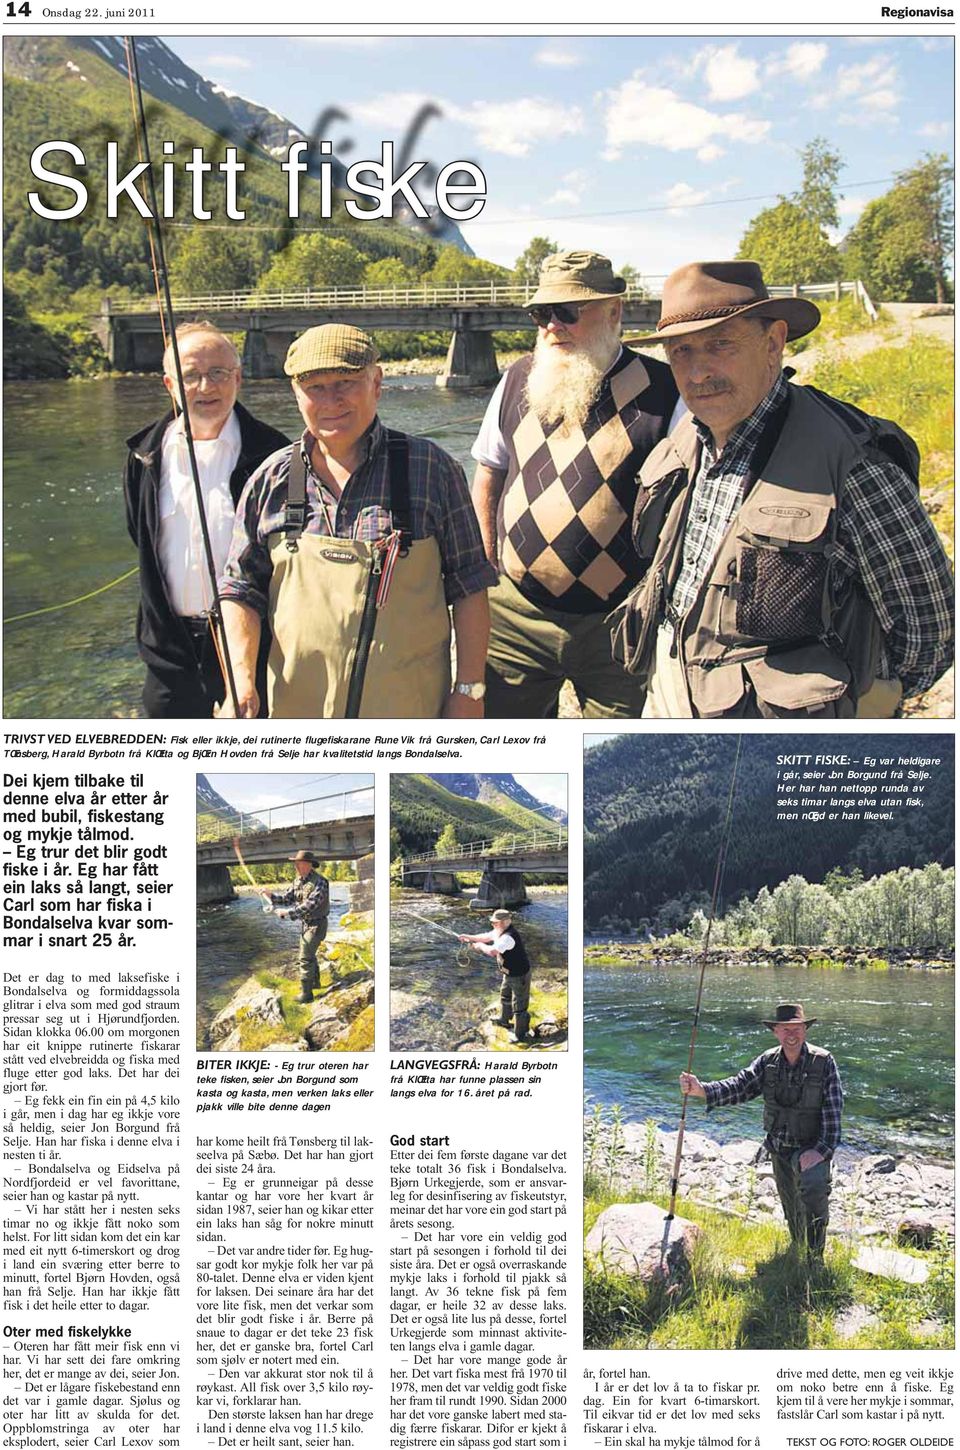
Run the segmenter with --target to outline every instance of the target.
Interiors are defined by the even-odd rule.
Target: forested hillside
[[[736,746],[736,736],[691,735],[629,735],[587,751],[584,772],[585,855],[585,928],[590,931],[627,929],[659,915],[661,926],[685,926],[711,888]],[[896,755],[941,756],[943,763],[921,809],[901,809],[890,822],[776,822],[777,755],[811,751],[811,736],[745,736],[720,910],[796,874],[820,883],[832,869],[860,870],[867,876],[905,866],[953,863],[953,739],[948,736],[896,736]],[[878,753],[893,753],[889,737],[875,738]],[[869,750],[871,737],[856,736],[856,749]]]
[[[483,839],[493,839],[504,834],[542,832],[551,828],[552,823],[534,811],[504,797],[507,810],[456,794],[441,785],[438,778],[425,775],[392,776],[391,783],[391,832],[393,843],[404,855],[433,850],[440,835],[451,824],[460,843]]]

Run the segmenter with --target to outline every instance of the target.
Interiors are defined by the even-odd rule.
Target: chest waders
[[[370,542],[303,533],[306,509],[306,469],[300,447],[293,446],[284,523],[269,545],[272,564],[269,613],[273,640],[268,666],[269,715],[273,718],[438,718],[450,689],[450,618],[443,587],[440,550],[436,539],[411,539],[409,491],[409,451],[404,435],[385,429],[388,454],[389,496],[392,531],[386,538]]]

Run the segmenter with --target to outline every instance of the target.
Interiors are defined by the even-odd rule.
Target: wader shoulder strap
[[[409,476],[410,470],[410,457],[409,440],[405,434],[391,429],[385,429],[388,458],[388,472],[390,496],[390,508],[394,528],[400,535],[400,552],[406,555],[413,540],[411,521]]]
[[[283,529],[287,549],[292,552],[296,552],[298,548],[298,541],[304,527],[306,506],[306,467],[300,442],[295,442],[292,447],[287,486],[287,496],[284,514]]]

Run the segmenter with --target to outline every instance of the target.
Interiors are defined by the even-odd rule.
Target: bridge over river
[[[247,866],[261,863],[284,861],[301,849],[310,851],[321,861],[357,861],[359,879],[351,893],[351,905],[358,910],[372,909],[374,833],[371,786],[356,790],[316,797],[252,814],[237,813],[235,818],[219,821],[196,842],[197,883],[197,903],[228,900],[235,895],[228,869],[238,864],[237,845]],[[290,867],[290,880],[295,879]]]
[[[243,363],[246,376],[256,379],[282,377],[284,358],[292,339],[307,328],[329,322],[348,322],[370,332],[399,331],[452,333],[445,364],[436,385],[452,389],[494,385],[499,377],[492,332],[534,328],[527,309],[535,287],[491,281],[486,283],[378,289],[352,288],[270,292],[250,291],[173,297],[173,308],[178,320],[209,318],[225,331],[244,333]],[[113,366],[120,371],[160,371],[164,343],[155,299],[124,302],[104,297],[94,328]],[[660,301],[645,285],[623,293],[625,329],[651,329],[660,316]],[[799,295],[834,299],[850,291],[869,312],[874,308],[860,282],[770,287],[772,296]]]
[[[403,858],[401,885],[431,893],[456,894],[460,889],[457,871],[481,869],[481,881],[470,906],[496,908],[520,905],[527,900],[525,877],[531,875],[568,876],[568,831],[564,825],[551,828],[467,843],[450,852],[434,852]]]
[[[533,327],[526,304],[535,289],[512,284],[490,283],[466,286],[288,291],[269,293],[245,292],[173,297],[174,312],[179,319],[209,318],[225,331],[244,333],[243,364],[249,378],[283,377],[283,359],[292,340],[305,329],[328,322],[347,322],[368,331],[448,332],[452,334],[444,369],[437,379],[438,386],[450,388],[480,387],[495,384],[499,376],[492,333]],[[105,297],[95,329],[112,365],[120,371],[160,371],[164,346],[156,302],[119,302]],[[640,293],[626,293],[624,319],[627,327],[652,326],[659,316],[660,303]]]

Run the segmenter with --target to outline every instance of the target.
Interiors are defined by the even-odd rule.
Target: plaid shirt
[[[761,1055],[733,1077],[704,1084],[707,1110],[751,1101],[762,1093],[765,1055]],[[823,1079],[823,1098],[821,1110],[821,1135],[815,1147],[826,1158],[830,1158],[840,1143],[843,1094],[841,1081],[835,1060],[828,1054]],[[794,1066],[783,1060],[789,1082],[799,1089],[809,1053],[805,1043]],[[772,1150],[788,1154],[803,1146],[781,1132],[775,1139],[769,1135],[764,1144]]]
[[[306,926],[325,924],[328,918],[330,897],[328,879],[316,871],[312,871],[302,878],[298,878],[289,888],[281,891],[268,893],[272,903],[283,908],[289,908],[288,915],[290,919],[299,920]]]
[[[880,676],[901,680],[905,696],[927,690],[948,667],[953,653],[953,582],[949,562],[912,480],[891,460],[864,457],[850,470],[839,502],[835,551],[831,561],[834,595],[841,600],[852,581],[859,578],[886,638]],[[689,610],[741,503],[752,456],[771,412],[787,397],[788,385],[783,373],[754,412],[734,429],[718,458],[710,432],[697,418],[693,419],[701,444],[701,461],[693,489],[684,540],[682,566],[672,595],[672,606],[680,616]]]
[[[427,439],[408,435],[409,450],[410,526],[414,540],[435,537],[439,546],[446,598],[448,605],[495,585],[497,576],[485,556],[477,520],[463,470],[453,458]],[[266,618],[272,565],[269,552],[270,536],[283,528],[292,447],[273,453],[249,479],[239,501],[229,556],[219,583],[219,597],[248,605]],[[305,431],[299,444],[307,465],[305,533],[371,542],[390,534],[388,453],[383,426],[376,419],[364,440],[364,456],[337,499],[311,468],[310,455],[314,439]]]

